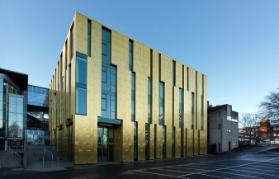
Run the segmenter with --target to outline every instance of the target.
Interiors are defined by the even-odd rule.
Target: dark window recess
[[[164,118],[165,98],[164,100],[165,92],[165,87],[163,82],[159,82],[159,125],[163,125],[164,123]]]
[[[74,25],[73,23],[70,29],[70,58],[72,59],[74,52],[74,46],[73,48],[74,44]]]
[[[137,161],[138,159],[138,123],[136,122],[134,122],[134,160]]]
[[[183,89],[181,88],[179,88],[179,127],[182,128],[184,127],[184,96]]]
[[[176,61],[173,61],[172,66],[173,64],[173,70],[172,68],[173,72],[173,86],[176,86]]]
[[[131,120],[134,121],[135,121],[135,99],[136,101],[135,96],[136,95],[135,92],[136,85],[135,87],[136,83],[136,77],[135,73],[132,73],[131,78]]]
[[[152,112],[151,114],[152,110],[152,84],[151,79],[152,78],[148,77],[148,122],[149,124],[152,123]]]
[[[132,71],[133,69],[133,49],[134,45],[132,40],[129,40],[129,70]]]
[[[195,110],[195,106],[194,108],[195,104],[195,95],[193,91],[191,94],[191,115],[192,113],[191,118],[191,122],[192,120],[191,125],[191,129],[194,129],[194,124]]]
[[[87,28],[87,52],[88,56],[91,56],[91,20],[88,19]]]

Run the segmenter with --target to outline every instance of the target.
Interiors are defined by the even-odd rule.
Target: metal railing
[[[53,164],[55,161],[56,165],[55,167],[59,167],[60,165],[60,158],[59,156],[55,156],[51,150],[47,150],[45,147],[43,150],[42,166],[44,168],[49,167],[46,165],[49,161],[50,163],[50,167],[53,167]],[[47,160],[50,155],[51,160]]]

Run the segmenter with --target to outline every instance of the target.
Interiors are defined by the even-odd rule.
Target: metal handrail
[[[43,157],[43,159],[42,164],[44,169],[45,167],[45,157],[46,153],[50,153],[51,155],[51,161],[53,161],[54,157],[52,156],[54,156],[52,151],[49,151],[44,148]]]

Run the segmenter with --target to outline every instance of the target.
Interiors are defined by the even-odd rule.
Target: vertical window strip
[[[72,59],[74,52],[74,47],[73,49],[74,41],[74,25],[73,23],[70,29],[70,58]]]
[[[133,71],[133,59],[134,47],[133,40],[130,39],[129,42],[129,70],[132,71]]]
[[[91,21],[92,20],[88,19],[87,26],[87,55],[90,56],[91,56]]]
[[[131,77],[131,120],[134,121],[135,121],[135,97],[136,93],[135,95],[136,91],[135,93],[136,83],[136,76],[134,72],[132,72]]]
[[[134,122],[134,160],[137,161],[138,159],[138,123],[136,122]]]
[[[187,67],[187,91],[189,91],[189,67]]]
[[[192,125],[191,123],[191,129],[194,129],[194,108],[195,100],[194,102],[195,98],[194,95],[195,95],[193,91],[191,94],[191,112],[192,116],[191,114],[191,119],[192,123],[191,121]]]
[[[164,107],[165,103],[164,105],[165,101],[164,102],[165,98],[164,100],[165,93],[164,84],[163,82],[159,82],[159,125],[163,125],[164,123],[164,112],[165,108],[164,110],[165,105]]]
[[[149,160],[150,158],[150,125],[151,124],[147,123],[145,125],[145,154],[146,160]]]
[[[161,53],[159,53],[159,80],[162,80],[161,75]]]
[[[166,135],[167,131],[166,132],[166,127],[167,126],[163,125],[162,130],[162,147],[163,157],[165,160],[166,156],[166,143],[167,143],[166,139]]]
[[[198,74],[196,70],[195,82],[196,84],[195,83],[196,89],[196,94],[195,92],[196,98],[197,101],[198,100],[197,96],[198,98],[197,94],[198,88]],[[196,125],[196,130],[198,126],[197,125],[197,116],[196,114],[196,120],[195,119]],[[199,102],[196,101],[195,105],[196,105],[195,108],[196,106],[196,112],[195,110],[196,113],[197,114],[197,107],[197,103]]]
[[[172,132],[172,157],[175,158],[175,152],[176,154],[175,149],[175,137],[176,139],[175,134],[175,128],[173,125]]]
[[[154,160],[156,160],[157,156],[157,126],[158,125],[154,124]]]
[[[68,80],[69,92],[69,99],[68,103],[69,107],[68,105],[69,111],[69,117],[71,117],[71,102],[72,104],[71,97],[71,64],[69,64],[68,73],[68,78],[69,82]]]
[[[77,53],[76,56],[76,114],[81,115],[86,115],[87,111],[87,59],[86,55],[79,53]]]
[[[184,108],[184,104],[183,104],[184,102],[183,97],[184,99],[183,89],[181,88],[179,88],[179,127],[182,128],[184,127],[184,111],[183,113],[184,109],[182,108]]]
[[[117,98],[116,92],[117,88],[117,70],[116,66],[112,65],[111,62],[111,31],[103,26],[102,33],[102,76],[101,97],[101,118],[109,119],[112,120],[116,119],[117,107],[117,102],[116,104]]]
[[[65,45],[65,59],[66,63],[65,64],[67,70],[68,58],[68,40],[66,40]]]
[[[173,70],[172,68],[173,72],[173,86],[176,86],[176,61],[173,60],[172,66],[173,64]]]
[[[152,96],[151,85],[151,79],[152,78],[148,77],[148,122],[149,124],[153,121],[151,121],[152,116],[151,118],[151,113],[152,107],[151,109],[152,103],[152,98],[151,94]]]
[[[202,95],[201,98],[201,130],[204,130],[204,95]]]

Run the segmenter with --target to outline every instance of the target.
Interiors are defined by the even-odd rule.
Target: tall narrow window
[[[177,85],[176,84],[176,63],[173,59],[173,70],[172,68],[173,72],[173,86]]]
[[[154,50],[150,49],[150,76],[152,80],[153,68],[153,51]]]
[[[149,160],[150,158],[150,125],[151,124],[147,123],[145,125],[145,154],[146,160]]]
[[[164,109],[165,105],[164,102],[165,104],[164,97],[165,93],[164,84],[163,82],[159,82],[159,125],[163,125],[164,123]]]
[[[152,109],[151,105],[152,107],[152,90],[151,83],[151,79],[152,78],[148,77],[148,122],[149,124],[152,123],[152,118],[151,114],[152,115],[151,113]]]
[[[196,98],[196,100],[198,100],[197,96],[198,98],[197,94],[198,84],[198,74],[196,70],[195,81],[195,85],[196,89],[195,87],[196,91],[196,94],[195,92]],[[197,121],[197,116],[195,119],[195,128],[197,129],[198,128]],[[195,109],[196,111],[195,111],[197,115],[197,107],[198,102],[196,102],[195,105]]]
[[[24,96],[20,95],[11,94],[11,92],[8,96],[8,120],[8,137],[11,138],[22,138],[23,136],[23,125],[24,117],[23,113],[24,109],[24,102],[23,97]]]
[[[87,55],[90,56],[91,56],[91,21],[92,20],[88,19],[87,26]]]
[[[202,94],[201,99],[201,130],[205,129],[204,128],[204,97]]]
[[[161,53],[159,53],[159,80],[161,80]]]
[[[67,70],[68,60],[68,40],[66,40],[65,45],[65,59],[66,63],[65,64]]]
[[[194,115],[195,111],[194,109],[195,109],[194,105],[195,107],[195,95],[193,91],[191,94],[191,119],[192,123],[191,121],[192,125],[191,123],[191,128],[194,129],[194,119],[195,113]]]
[[[133,67],[133,41],[131,40],[129,40],[129,70],[132,71]]]
[[[136,122],[134,122],[134,160],[137,161],[138,159],[138,123]]]
[[[187,67],[187,91],[189,91],[189,67]]]
[[[117,98],[116,94],[117,78],[117,71],[116,66],[111,65],[111,33],[109,29],[103,28],[102,31],[102,76],[101,97],[101,117],[107,119],[113,120],[116,119],[116,104]]]
[[[183,89],[181,88],[179,88],[179,126],[181,129],[181,157],[185,156],[184,155],[184,96]]]
[[[175,158],[175,127],[173,127],[172,130],[172,157]]]
[[[72,59],[74,52],[74,47],[73,49],[74,41],[74,31],[73,27],[74,29],[74,25],[73,23],[70,29],[70,58]]]
[[[79,53],[77,53],[76,58],[76,114],[82,115],[86,115],[87,111],[87,71],[87,60],[86,55]]]
[[[0,78],[0,129],[3,128],[3,115],[4,117],[3,112],[4,111],[3,109],[4,105],[3,107],[3,93],[4,95],[3,84],[4,86],[3,80],[4,79]]]
[[[181,141],[180,140],[181,143],[181,157],[184,157],[184,128],[182,128],[181,131],[181,139],[180,137]]]
[[[68,73],[68,78],[69,82],[68,80],[69,92],[69,99],[68,103],[69,107],[68,105],[69,111],[69,118],[71,115],[71,64],[69,64]]]
[[[162,147],[163,157],[165,160],[166,156],[166,142],[167,144],[166,137],[166,126],[163,126],[162,131]]]
[[[184,98],[183,89],[181,88],[179,88],[179,127],[182,128],[183,128],[184,124],[184,111],[183,113],[184,109]]]
[[[135,121],[135,79],[136,81],[135,77],[136,79],[135,73],[132,73],[131,80],[131,120],[134,121]]]

